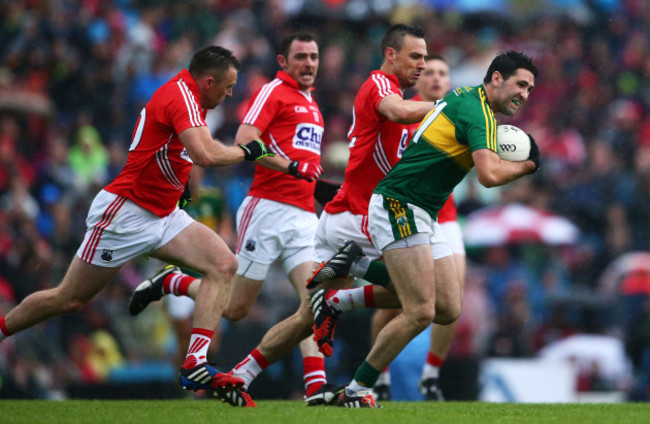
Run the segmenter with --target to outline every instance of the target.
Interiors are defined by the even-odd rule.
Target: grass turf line
[[[329,407],[306,407],[300,401],[258,401],[258,408],[235,408],[214,400],[175,400],[153,401],[143,400],[127,401],[95,400],[43,401],[21,400],[0,400],[0,424],[39,424],[82,423],[105,424],[131,423],[138,424],[153,423],[157,424],[200,423],[211,422],[232,424],[277,423],[287,424],[332,423],[340,424],[345,423],[371,422],[375,424],[409,424],[413,423],[442,424],[534,424],[538,423],[561,424],[625,424],[650,423],[650,404],[633,403],[621,404],[514,404],[471,402],[426,403],[422,402],[385,402],[382,410],[352,409]]]

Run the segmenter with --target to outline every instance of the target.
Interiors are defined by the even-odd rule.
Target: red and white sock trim
[[[310,396],[316,392],[323,384],[327,382],[324,366],[324,358],[315,356],[310,357],[306,357],[303,359],[305,390],[307,396]]]
[[[1,316],[3,317],[0,317],[0,340],[1,340],[13,334],[13,333],[8,330],[5,323],[5,316]]]
[[[178,296],[187,296],[189,287],[189,286],[197,279],[193,277],[186,274],[180,273],[171,273],[164,278],[163,283],[163,294],[172,294]]]
[[[249,355],[232,369],[233,375],[242,379],[246,382],[244,388],[247,388],[257,376],[261,372],[270,365],[269,361],[255,348]]]
[[[189,369],[201,364],[207,362],[207,352],[212,338],[214,334],[214,331],[201,328],[193,328],[192,331],[189,347],[183,367]]]
[[[325,296],[325,300],[330,307],[341,312],[345,312],[351,310],[374,306],[374,294],[372,285],[350,289],[334,290],[328,291]]]

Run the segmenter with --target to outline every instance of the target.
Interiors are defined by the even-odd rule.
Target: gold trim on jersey
[[[455,126],[443,111],[424,131],[420,137],[435,148],[444,152],[461,166],[467,170],[471,169],[473,163],[469,146],[463,145],[457,141],[455,133],[456,129]]]
[[[493,112],[487,103],[487,99],[486,94],[483,88],[479,86],[478,92],[485,119],[486,131],[486,144],[489,149],[495,152],[497,151],[496,132],[496,120]]]

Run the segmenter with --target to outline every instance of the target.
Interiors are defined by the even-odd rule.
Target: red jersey
[[[290,75],[283,71],[278,71],[274,80],[264,85],[254,94],[249,103],[247,112],[242,123],[255,126],[262,132],[261,139],[276,154],[292,161],[307,162],[320,164],[320,150],[323,131],[323,119],[319,108],[313,98],[299,90],[298,84]],[[315,212],[314,201],[315,182],[309,182],[256,164],[254,178],[249,195],[296,206],[311,212]]]
[[[442,224],[443,223],[453,221],[457,221],[457,213],[455,201],[452,193],[438,213],[438,223]],[[415,123],[408,125],[409,133],[408,137],[409,143],[412,138],[420,124],[421,123]],[[420,96],[416,94],[411,100],[418,101],[422,100]]]
[[[408,129],[407,125],[395,123],[378,111],[378,105],[383,98],[391,94],[396,94],[403,98],[397,77],[380,71],[373,71],[370,76],[361,87],[354,101],[353,116],[353,121],[348,134],[350,153],[343,184],[334,199],[326,204],[325,211],[329,213],[339,213],[348,211],[356,215],[367,215],[368,205],[373,191],[377,184],[390,170],[401,157],[409,139]]]
[[[104,190],[129,199],[144,208],[161,217],[169,215],[176,207],[190,173],[192,162],[178,135],[187,128],[205,126],[205,117],[207,110],[201,109],[197,84],[189,72],[184,69],[156,91],[142,110],[134,131],[126,165],[118,176]]]

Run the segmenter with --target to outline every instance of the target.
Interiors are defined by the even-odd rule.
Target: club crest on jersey
[[[251,252],[255,251],[256,246],[256,242],[254,240],[250,240],[250,239],[246,241],[245,248],[247,251]]]
[[[110,262],[113,258],[113,250],[103,249],[103,251],[101,255],[101,259],[105,262]]]
[[[192,159],[190,157],[186,148],[184,148],[179,156],[183,159],[191,163],[193,163]]]
[[[322,139],[323,127],[307,123],[302,123],[297,125],[293,140],[293,147],[297,149],[307,150],[320,155],[321,139]]]

